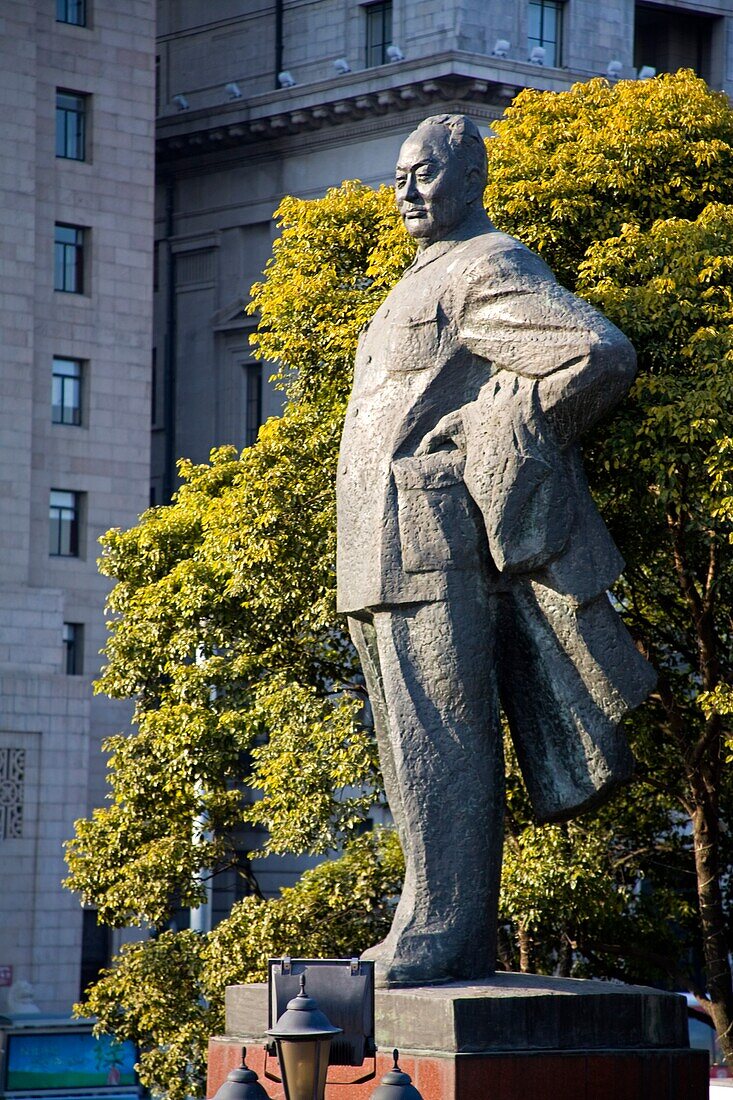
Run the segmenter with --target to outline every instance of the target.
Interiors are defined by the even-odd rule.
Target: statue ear
[[[476,167],[470,167],[466,176],[466,198],[467,206],[481,200],[485,188],[485,184],[482,180],[480,170]]]

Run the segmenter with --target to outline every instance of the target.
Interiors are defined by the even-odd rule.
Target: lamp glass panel
[[[279,1059],[288,1100],[323,1100],[329,1059],[331,1038],[315,1040],[277,1040]]]

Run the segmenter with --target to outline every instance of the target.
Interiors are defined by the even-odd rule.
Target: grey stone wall
[[[0,840],[0,854],[6,887],[0,900],[0,963],[13,966],[15,981],[31,981],[41,1011],[67,1013],[79,993],[82,916],[78,900],[62,889],[64,841],[72,835],[74,820],[104,800],[102,738],[129,724],[129,709],[92,695],[91,682],[98,671],[105,632],[102,612],[108,585],[97,573],[98,536],[112,526],[129,526],[147,505],[149,461],[155,18],[154,0],[133,0],[123,5],[103,0],[91,4],[89,27],[56,23],[54,3],[7,0],[0,42],[0,94],[3,110],[4,155],[0,172],[0,208],[4,245],[0,277],[0,314],[4,335],[0,412],[2,554],[0,558],[0,766],[22,768],[5,795],[21,802],[4,815],[22,826]],[[88,96],[87,156],[83,162],[55,157],[55,104],[59,87]],[[86,228],[85,286],[83,295],[53,290],[53,240],[56,221]],[[51,423],[51,376],[53,355],[84,360],[85,375],[82,426]],[[79,557],[49,557],[49,489],[77,491],[84,499]],[[65,675],[62,623],[82,623],[84,630],[84,675]]]

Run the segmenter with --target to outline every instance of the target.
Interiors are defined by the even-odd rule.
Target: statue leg
[[[496,602],[479,577],[454,574],[447,600],[375,610],[366,621],[352,620],[352,634],[360,654],[372,706],[387,796],[406,858],[406,879],[389,936],[364,956],[374,958],[379,983],[418,983],[455,978],[481,977],[494,972],[496,953],[496,921],[502,848],[503,760],[494,667]]]

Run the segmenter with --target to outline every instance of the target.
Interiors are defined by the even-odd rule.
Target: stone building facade
[[[147,504],[150,438],[155,21],[155,0],[6,0],[0,13],[0,96],[4,142],[0,181],[3,254],[0,263],[0,315],[3,333],[0,416],[2,554],[0,558],[0,859],[5,887],[0,898],[0,1013],[13,1006],[27,982],[42,1013],[68,1013],[80,990],[81,974],[107,949],[94,920],[60,884],[65,872],[62,845],[72,834],[74,820],[102,801],[104,793],[102,738],[130,724],[128,709],[91,694],[105,632],[102,612],[108,584],[96,573],[97,539],[108,527],[131,525]]]

